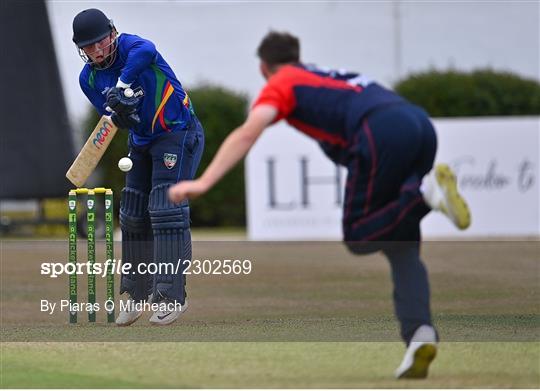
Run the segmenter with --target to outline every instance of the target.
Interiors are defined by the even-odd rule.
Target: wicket
[[[113,190],[106,188],[101,187],[93,189],[81,188],[69,190],[68,203],[69,239],[69,256],[68,261],[73,264],[75,271],[77,260],[77,195],[82,194],[87,194],[87,259],[89,264],[93,266],[95,262],[96,256],[95,221],[95,208],[96,194],[104,194],[105,216],[105,236],[106,260],[111,260],[107,267],[106,290],[107,302],[114,302],[114,278],[112,260],[114,259],[113,220],[114,216],[113,211]],[[77,302],[77,296],[78,284],[77,275],[75,272],[69,275],[69,294],[70,306]],[[88,303],[95,304],[96,298],[96,274],[88,273]],[[107,322],[111,323],[115,321],[114,307],[110,308],[106,308],[107,312]],[[70,309],[69,316],[69,323],[77,323],[77,312]],[[95,311],[88,311],[88,322],[96,322],[96,315]]]

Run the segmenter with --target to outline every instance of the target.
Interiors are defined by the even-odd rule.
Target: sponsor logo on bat
[[[96,135],[93,141],[94,146],[99,150],[110,133],[112,129],[112,124],[108,121],[104,121],[102,125]]]

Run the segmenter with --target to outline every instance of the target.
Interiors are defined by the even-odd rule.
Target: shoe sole
[[[160,322],[162,321],[156,322],[150,321],[150,324],[154,326],[165,326],[169,325],[173,323],[181,317],[179,316],[177,316],[177,317],[169,321],[165,322]]]
[[[160,322],[154,322],[151,320],[149,321],[151,325],[156,326],[165,326],[169,325],[173,323],[180,318],[181,315],[187,311],[188,307],[189,306],[185,306],[184,308],[176,318],[167,322],[163,322],[159,321]]]
[[[428,373],[429,366],[436,356],[437,350],[436,346],[432,344],[426,344],[419,347],[414,354],[414,358],[412,366],[398,377],[398,379],[423,379],[427,377]]]
[[[138,316],[131,321],[127,323],[120,324],[116,323],[116,326],[121,327],[125,327],[129,326],[134,323],[142,316],[142,311]]]
[[[458,193],[456,176],[448,165],[444,164],[440,164],[436,166],[435,173],[438,184],[440,185],[444,192],[445,199],[449,210],[443,210],[452,220],[459,229],[463,230],[469,227],[471,223],[471,214],[465,199]]]

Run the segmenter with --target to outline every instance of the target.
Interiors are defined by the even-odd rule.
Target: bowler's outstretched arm
[[[277,115],[277,111],[273,106],[267,105],[259,105],[251,111],[243,125],[237,128],[227,136],[210,164],[200,178],[190,181],[183,181],[171,187],[169,191],[169,196],[172,201],[178,203],[187,198],[195,198],[205,193],[211,188],[244,157],[245,157],[265,128],[273,122]]]

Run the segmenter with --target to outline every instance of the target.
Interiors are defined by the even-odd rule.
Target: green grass
[[[1,273],[0,289],[1,335],[0,387],[81,388],[205,388],[220,387],[243,388],[398,388],[540,388],[540,291],[538,283],[538,242],[427,243],[422,250],[431,278],[433,316],[442,340],[438,356],[426,381],[397,382],[392,376],[404,353],[391,302],[392,289],[388,264],[379,254],[360,258],[349,255],[340,243],[296,243],[196,242],[198,256],[213,259],[237,257],[254,260],[253,273],[245,276],[192,276],[187,280],[191,307],[176,324],[161,328],[148,326],[149,313],[128,329],[104,324],[105,313],[99,312],[97,324],[86,324],[86,313],[81,313],[79,325],[67,325],[67,313],[46,314],[39,310],[40,299],[58,300],[66,296],[68,284],[67,277],[52,279],[38,273],[42,260],[62,260],[66,253],[65,242],[0,241]],[[98,296],[103,297],[103,281],[98,281]],[[79,292],[82,300],[86,292]]]
[[[2,345],[1,384],[3,388],[236,388],[402,388],[536,388],[540,386],[539,370],[540,344],[536,342],[518,343],[483,342],[479,343],[442,343],[428,379],[421,381],[397,381],[392,378],[393,371],[401,359],[404,348],[401,343],[291,343],[209,343],[6,343]]]

